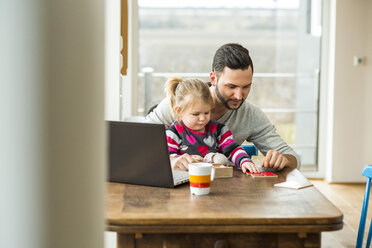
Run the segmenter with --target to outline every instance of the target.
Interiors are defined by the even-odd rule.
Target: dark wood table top
[[[106,222],[108,231],[129,232],[143,231],[154,232],[178,232],[182,231],[199,232],[207,232],[212,229],[217,232],[231,232],[235,231],[248,232],[316,232],[336,230],[341,229],[343,216],[339,210],[313,186],[297,190],[293,189],[274,187],[275,183],[286,181],[288,173],[293,173],[289,168],[279,172],[279,178],[255,178],[234,170],[234,177],[216,179],[212,182],[210,195],[204,196],[198,196],[190,195],[189,184],[178,186],[173,189],[114,183],[107,183]]]

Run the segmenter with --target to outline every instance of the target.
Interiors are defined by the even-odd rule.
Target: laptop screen
[[[168,150],[165,133],[165,126],[162,124],[128,122],[108,121],[109,129],[109,176],[108,181],[113,182],[125,183],[163,187],[173,187],[173,180]]]

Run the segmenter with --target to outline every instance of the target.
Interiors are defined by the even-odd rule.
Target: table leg
[[[299,234],[294,233],[292,234],[281,233],[277,234],[277,247],[280,248],[296,247],[311,248],[320,248],[321,246],[320,237],[320,233],[297,233]]]
[[[321,247],[321,233],[307,233],[307,236],[304,243],[304,247],[307,248],[316,248]]]
[[[135,246],[134,238],[134,234],[131,234],[117,233],[117,248],[134,248]]]

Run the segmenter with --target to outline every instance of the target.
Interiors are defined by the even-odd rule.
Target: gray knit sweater
[[[300,161],[298,156],[290,146],[277,134],[275,126],[270,121],[260,108],[252,104],[246,100],[238,110],[230,110],[219,119],[217,121],[227,126],[231,131],[236,142],[240,145],[245,141],[252,142],[265,156],[268,150],[276,150],[283,154],[289,154],[295,156],[297,160],[297,167],[300,168]],[[163,123],[168,129],[175,119],[172,114],[170,106],[169,98],[166,98],[158,105],[156,109],[146,116],[147,122]]]

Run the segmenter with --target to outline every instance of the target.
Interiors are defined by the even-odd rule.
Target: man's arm
[[[253,110],[254,114],[253,115],[254,117],[250,123],[255,129],[255,133],[251,136],[249,141],[254,143],[257,147],[265,156],[262,165],[266,168],[270,167],[271,168],[283,169],[284,167],[299,168],[300,166],[300,162],[298,156],[295,152],[280,136],[276,131],[275,127],[266,116],[261,109],[255,107]]]
[[[146,120],[147,122],[156,123],[160,123],[164,124],[168,129],[175,119],[173,116],[172,111],[170,105],[169,98],[164,98],[153,111],[146,116]]]
[[[295,156],[288,154],[284,154],[284,156],[288,159],[288,163],[287,163],[286,167],[293,168],[291,169],[297,168],[297,158]]]

